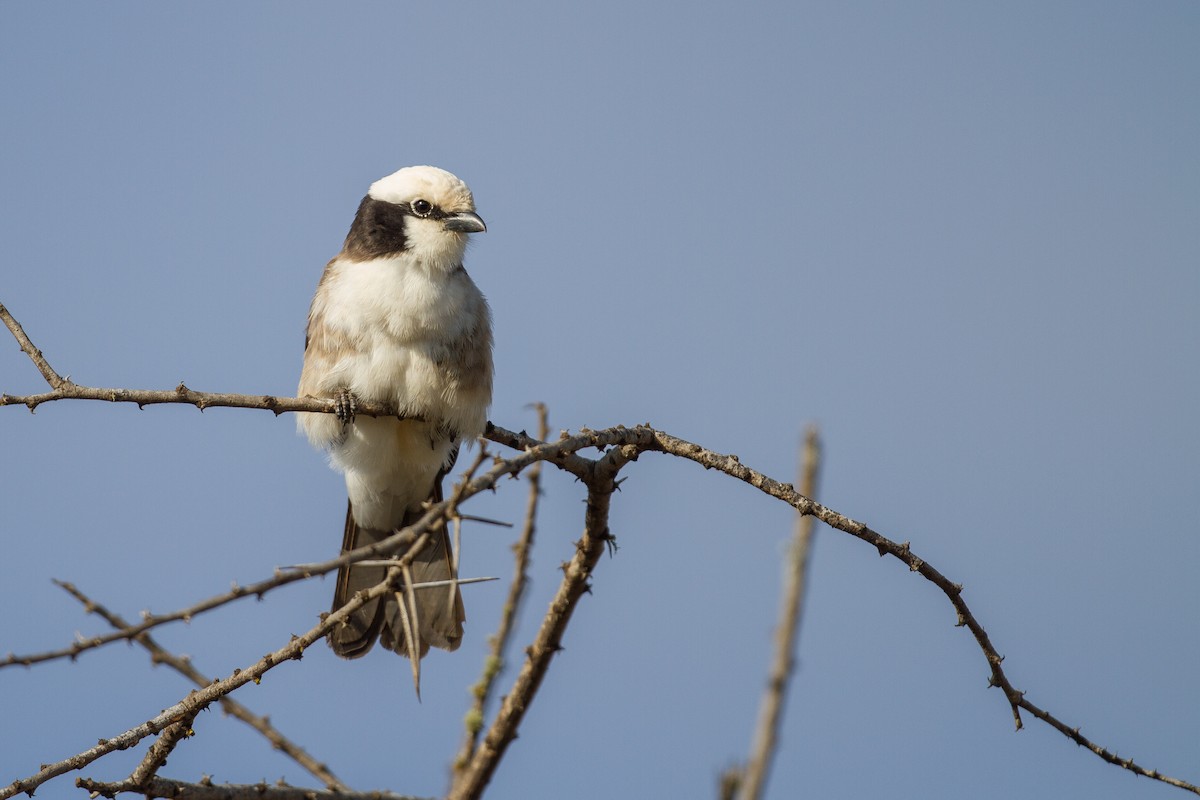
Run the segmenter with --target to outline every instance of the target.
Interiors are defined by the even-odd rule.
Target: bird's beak
[[[480,216],[472,212],[460,212],[448,217],[444,221],[444,228],[449,231],[465,233],[483,232],[486,231],[486,225]]]

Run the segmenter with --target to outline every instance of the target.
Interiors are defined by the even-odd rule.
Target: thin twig
[[[56,389],[64,383],[64,379],[52,368],[39,349],[34,346],[22,327],[1,302],[0,305],[0,319],[16,339],[22,351],[27,354],[43,377],[52,388]]]
[[[361,792],[326,790],[290,786],[281,782],[274,785],[265,783],[251,784],[216,784],[207,779],[198,783],[193,783],[159,777],[155,777],[145,786],[133,785],[129,780],[117,782],[103,782],[81,777],[76,782],[76,786],[97,795],[111,798],[121,793],[136,793],[146,798],[163,798],[195,800],[432,800],[382,791]]]
[[[787,691],[795,666],[794,654],[802,616],[810,548],[815,520],[811,515],[798,514],[796,520],[794,536],[789,551],[783,589],[783,604],[775,637],[775,649],[767,683],[761,703],[758,723],[748,760],[738,782],[740,800],[757,800],[762,796],[777,747],[779,729]],[[820,458],[820,446],[817,429],[810,425],[805,437],[800,480],[800,492],[807,497],[815,497]]]
[[[232,697],[221,697],[219,702],[226,713],[252,727],[264,736],[273,747],[291,758],[331,789],[349,790],[325,765],[317,761],[308,752],[285,736],[272,725],[266,716],[258,716]],[[175,655],[159,645],[148,633],[143,632],[132,640],[148,651],[154,664],[165,664],[183,675],[200,688],[210,686],[214,681],[196,669],[189,659]],[[85,610],[101,617],[116,629],[128,628],[127,622],[121,617],[90,598],[72,584],[54,581],[84,606]]]
[[[513,547],[515,557],[514,572],[497,630],[489,639],[489,649],[480,679],[471,689],[473,703],[465,718],[466,731],[453,767],[457,772],[465,767],[474,751],[483,727],[485,708],[495,681],[505,666],[504,659],[524,592],[528,583],[528,570],[529,558],[535,535],[537,511],[541,493],[541,462],[537,462],[526,471],[529,489],[524,525],[521,534]],[[537,402],[534,406],[538,416],[538,439],[545,440],[548,436],[548,414],[545,404]]]
[[[208,408],[223,407],[268,410],[278,415],[289,412],[335,413],[337,403],[335,399],[310,397],[298,398],[276,396],[194,391],[181,382],[175,389],[165,390],[127,389],[83,386],[61,378],[60,384],[49,392],[20,396],[0,393],[0,406],[24,405],[32,412],[45,403],[63,400],[86,400],[136,404],[140,407],[165,404],[182,404],[194,406],[202,411]],[[420,416],[401,412],[391,405],[374,402],[360,401],[355,409],[356,416],[395,417],[406,420],[421,420]]]
[[[278,573],[272,578],[246,586],[234,585],[230,591],[204,600],[184,609],[159,615],[144,613],[141,622],[111,633],[78,639],[67,647],[35,654],[9,654],[0,661],[0,669],[18,665],[29,667],[34,664],[64,658],[74,659],[84,652],[117,641],[130,640],[151,629],[170,622],[181,621],[188,622],[194,617],[244,597],[254,596],[260,599],[270,590],[295,581],[304,580],[320,572],[314,570],[307,572]]]
[[[483,576],[463,579],[450,579],[418,582],[413,585],[415,589],[437,588],[458,585],[497,581],[498,577]],[[361,566],[384,567],[392,566],[396,559],[379,559],[377,560],[366,560],[355,563]],[[290,569],[301,569],[310,565],[294,565],[285,568]]]
[[[309,565],[309,569],[301,571],[277,571],[273,577],[246,586],[234,585],[230,591],[206,599],[184,609],[158,615],[144,613],[141,622],[111,633],[78,639],[69,646],[55,650],[26,655],[10,654],[0,660],[0,669],[16,665],[27,666],[42,662],[65,658],[74,659],[83,652],[118,641],[133,639],[142,633],[167,623],[179,621],[190,622],[192,618],[240,599],[253,596],[259,599],[272,590],[291,583],[327,573],[345,564],[383,555],[387,552],[381,542],[342,554],[334,559]]]

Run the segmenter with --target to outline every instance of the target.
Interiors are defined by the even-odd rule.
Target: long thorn
[[[407,647],[413,674],[415,691],[419,703],[420,701],[420,670],[421,654],[420,627],[415,590],[409,565],[405,564],[402,569],[406,586],[410,615],[407,636]]]

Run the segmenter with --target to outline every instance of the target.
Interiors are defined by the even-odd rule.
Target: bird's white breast
[[[479,313],[487,313],[483,297],[464,272],[448,273],[426,270],[400,258],[340,264],[336,277],[329,281],[324,324],[344,332],[352,346],[335,367],[340,383],[363,398],[396,403],[414,413],[438,415],[446,409],[441,409],[447,374],[433,362],[445,345],[470,334]]]

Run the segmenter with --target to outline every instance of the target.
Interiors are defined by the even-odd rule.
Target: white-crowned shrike
[[[424,502],[442,500],[442,478],[452,465],[462,442],[470,442],[483,433],[493,385],[491,315],[485,299],[462,265],[469,234],[486,231],[467,184],[447,171],[429,166],[413,166],[398,171],[372,184],[361,204],[340,252],[325,268],[310,308],[299,396],[338,398],[339,414],[301,413],[298,426],[315,446],[329,451],[333,466],[344,473],[349,499],[342,551],[380,541],[421,516]],[[416,613],[411,615],[405,595],[396,593],[366,604],[328,634],[329,644],[340,657],[357,658],[368,652],[378,637],[387,649],[418,660],[433,646],[453,651],[460,645],[465,615],[460,594],[444,586],[416,590]],[[447,580],[453,576],[451,548],[444,526],[411,565],[413,583]],[[336,611],[358,592],[384,580],[385,566],[357,565],[340,568],[332,608]],[[393,404],[405,419],[353,417],[356,400]],[[405,635],[415,617],[414,644]]]

